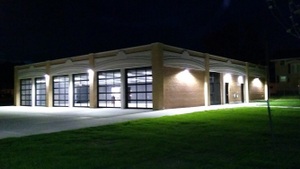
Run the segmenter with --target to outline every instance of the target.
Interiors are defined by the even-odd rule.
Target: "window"
[[[20,85],[21,98],[20,101],[21,101],[20,105],[23,106],[31,106],[32,104],[32,83],[31,79],[24,79],[20,80],[21,87]]]
[[[214,79],[215,77],[210,75],[210,83],[214,83],[215,80]]]
[[[89,85],[88,74],[86,73],[82,73],[84,74],[79,74],[73,75],[73,93],[74,91],[73,97],[74,103],[72,104],[76,107],[88,107],[89,105]]]
[[[300,73],[300,64],[292,64],[291,67],[291,73]]]
[[[117,71],[112,71],[98,72],[98,106],[101,107],[121,107],[121,75],[120,71],[116,70]]]
[[[46,106],[46,82],[44,77],[40,77],[42,78],[36,78],[35,81],[35,105],[38,106]]]
[[[129,69],[126,71],[127,79],[127,107],[130,108],[152,108],[152,72],[151,68],[139,68],[137,69]]]
[[[55,76],[57,77],[53,77],[53,106],[68,107],[69,105],[69,77],[67,76]]]
[[[281,76],[279,77],[280,79],[279,78],[280,82],[287,82],[287,77],[285,76]]]

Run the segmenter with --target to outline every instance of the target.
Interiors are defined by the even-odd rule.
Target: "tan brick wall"
[[[241,84],[238,83],[238,77],[240,76],[236,75],[232,75],[232,80],[229,84],[229,103],[241,103],[241,98],[242,100],[241,93]]]
[[[252,77],[250,77],[249,80],[249,100],[251,101],[256,100],[260,100],[264,99],[264,85],[265,79],[261,78],[259,78],[259,80]]]
[[[287,59],[288,60],[280,60],[275,62],[275,67],[276,85],[277,88],[272,90],[273,93],[284,94],[297,94],[299,90],[298,84],[299,85],[300,83],[300,73],[296,73],[291,71],[289,73],[289,65],[290,67],[293,63],[297,63],[297,59],[293,60],[292,58],[291,60]],[[287,77],[287,81],[285,82],[280,82],[280,76],[285,76]],[[283,62],[285,63],[281,65],[281,62]]]
[[[203,71],[195,70],[189,70],[189,73],[183,73],[184,69],[167,67],[164,67],[164,73],[165,71],[164,78],[164,108],[172,108],[185,107],[200,106],[204,106],[204,73]]]

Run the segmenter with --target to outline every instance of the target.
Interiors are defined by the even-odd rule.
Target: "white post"
[[[205,70],[204,85],[204,98],[205,106],[209,106],[210,104],[210,81],[209,66],[209,56],[207,55],[205,55]]]
[[[74,94],[73,89],[73,78],[72,74],[69,74],[69,107],[73,107],[73,92]]]
[[[246,68],[245,83],[245,103],[249,103],[249,66],[247,61],[246,64]]]

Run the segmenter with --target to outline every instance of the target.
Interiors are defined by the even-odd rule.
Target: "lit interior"
[[[114,96],[116,100],[121,100],[121,95],[120,94],[121,92],[121,88],[119,87],[112,87],[111,90],[112,96]]]

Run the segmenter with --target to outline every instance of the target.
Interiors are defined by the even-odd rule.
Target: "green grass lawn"
[[[300,96],[285,96],[283,97],[274,97],[270,99],[270,105],[273,106],[287,106],[296,107],[300,107]]]
[[[273,98],[275,99],[270,99],[270,105],[273,106],[287,106],[296,107],[300,107],[300,98],[287,98],[289,99],[285,98]]]
[[[300,109],[273,108],[274,140],[271,136],[266,108],[235,108],[194,113],[182,115],[140,120],[111,125],[57,133],[15,138],[4,139],[0,140],[0,169],[7,169],[81,169],[107,169],[111,168],[122,169],[141,169],[145,168],[154,169],[166,168],[207,169],[295,169],[300,167]]]

